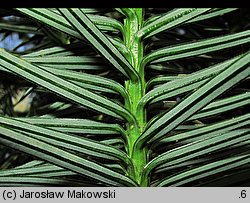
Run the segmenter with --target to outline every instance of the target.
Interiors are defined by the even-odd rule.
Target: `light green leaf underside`
[[[100,143],[101,143],[112,146],[118,149],[123,149],[126,144],[126,142],[125,142],[120,138],[113,138],[115,139],[111,139],[101,140]]]
[[[34,160],[27,163],[16,167],[12,169],[8,169],[1,171],[1,176],[7,175],[12,176],[16,175],[17,173],[20,174],[30,176],[40,176],[41,178],[41,173],[43,173],[42,177],[56,177],[58,176],[56,172],[54,171],[57,171],[61,173],[60,177],[61,176],[65,176],[66,174],[71,175],[77,174],[75,173],[67,170],[47,162],[39,160]],[[115,171],[122,171],[122,173],[126,173],[124,168],[120,165],[118,164],[103,164],[107,167]],[[44,172],[47,170],[51,170],[51,172]],[[46,170],[43,171],[44,168],[46,168]],[[34,171],[31,170],[34,169]]]
[[[112,93],[120,94],[124,99],[125,101],[129,100],[127,92],[123,86],[113,80],[96,75],[93,75],[85,73],[78,72],[67,70],[59,70],[46,67],[45,69],[54,74],[62,78],[70,81],[87,89],[94,91],[98,91]]]
[[[126,101],[128,101],[128,96],[126,91],[124,87],[118,83],[113,80],[96,75],[93,75],[85,73],[72,71],[63,69],[84,69],[85,66],[90,69],[94,67],[102,67],[102,62],[99,57],[82,57],[72,56],[60,57],[23,57],[26,61],[38,66],[39,67],[65,79],[77,85],[89,90],[93,90],[102,92],[115,93],[121,94]],[[100,62],[100,66],[98,66],[98,62]]]
[[[159,86],[171,81],[177,80],[183,78],[183,76],[178,77],[180,76],[158,76],[151,78],[146,84],[146,90],[150,89],[151,87],[154,88],[159,87]]]

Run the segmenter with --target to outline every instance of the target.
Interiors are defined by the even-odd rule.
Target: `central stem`
[[[136,37],[136,34],[141,28],[143,20],[143,13],[142,9],[137,8],[133,9],[125,9],[123,10],[127,17],[124,21],[125,28],[124,32],[125,40],[125,44],[131,52],[131,57],[130,62],[137,72],[140,78],[140,81],[134,83],[130,80],[126,81],[125,87],[128,92],[130,99],[130,107],[128,107],[131,113],[135,116],[137,123],[134,125],[130,125],[126,128],[129,136],[128,139],[128,145],[127,147],[128,153],[132,160],[134,165],[134,171],[129,172],[131,177],[139,184],[142,182],[141,177],[143,169],[147,162],[147,153],[146,149],[135,149],[134,145],[136,141],[143,131],[146,124],[146,113],[144,109],[141,109],[139,112],[137,109],[138,104],[140,100],[145,93],[145,86],[144,71],[139,71],[142,58],[143,58],[144,47],[140,39]]]

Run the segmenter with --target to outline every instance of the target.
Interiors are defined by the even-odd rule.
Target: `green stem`
[[[130,80],[126,81],[125,86],[130,98],[130,106],[126,106],[135,117],[136,119],[136,125],[129,124],[127,125],[128,143],[127,150],[129,155],[133,161],[134,167],[133,171],[129,171],[130,176],[140,185],[143,183],[143,186],[147,186],[147,181],[142,179],[142,172],[147,162],[147,149],[139,149],[135,148],[135,143],[138,138],[141,134],[145,127],[146,123],[146,111],[143,109],[137,110],[137,107],[140,100],[145,94],[145,83],[144,72],[140,67],[143,56],[144,48],[142,43],[140,39],[136,37],[136,34],[141,28],[143,20],[143,10],[139,8],[133,9],[123,9],[123,11],[127,17],[124,21],[125,33],[125,44],[131,52],[130,62],[138,73],[140,77],[140,81],[134,83]]]

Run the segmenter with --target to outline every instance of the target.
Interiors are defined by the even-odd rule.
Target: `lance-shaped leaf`
[[[85,69],[84,65],[85,66],[92,66],[90,65],[99,66],[107,66],[107,62],[106,64],[105,61],[102,60],[102,58],[94,56],[72,56],[58,57],[60,56],[52,57],[48,57],[44,56],[42,57],[23,57],[21,58],[33,64],[38,65],[45,66],[55,69],[80,69],[78,70]]]
[[[45,161],[39,160],[35,160],[28,162],[24,164],[17,166],[16,165],[15,169],[21,168],[19,169],[24,168],[35,167],[40,166],[46,163]]]
[[[76,173],[51,164],[40,164],[39,166],[35,166],[33,165],[29,166],[25,166],[17,168],[2,170],[0,172],[0,177],[4,177],[8,176],[10,177],[17,176],[21,176],[40,177],[57,177],[64,176],[75,175]]]
[[[81,8],[82,11],[87,14],[104,14],[108,12],[112,12],[113,10],[113,8]],[[48,8],[48,10],[52,11],[58,14],[59,14],[59,11],[55,8]]]
[[[196,91],[184,99],[180,102],[158,119],[151,123],[138,139],[135,144],[139,147],[143,147],[146,143],[151,143],[155,141],[165,135],[194,114],[208,104],[217,97],[237,84],[244,79],[250,75],[250,52],[248,52],[235,62],[231,64],[223,71],[208,82]]]
[[[168,177],[160,181],[157,185],[158,186],[182,186],[193,181],[197,180],[201,181],[203,177],[204,178],[208,178],[208,177],[219,173],[223,173],[231,169],[236,168],[249,163],[250,161],[250,155],[241,155],[243,156],[238,156],[221,160],[210,163],[190,170],[185,171],[171,177]]]
[[[146,84],[146,90],[151,89],[149,88],[153,87],[165,84],[165,83],[175,80],[181,79],[183,77],[181,76],[182,77],[176,76],[158,76],[151,78]]]
[[[145,56],[142,63],[143,63],[142,67],[151,62],[152,63],[159,63],[172,60],[182,59],[188,57],[195,56],[216,51],[234,47],[239,45],[246,44],[250,42],[250,30],[246,30],[238,33],[226,35],[209,39],[199,40],[200,41],[189,43],[191,42],[171,46],[159,49]]]
[[[15,131],[34,138],[38,140],[43,141],[54,146],[64,150],[68,152],[76,153],[85,157],[85,156],[92,160],[98,160],[99,163],[103,163],[106,161],[110,161],[115,163],[118,162],[124,165],[128,164],[124,162],[125,160],[120,159],[113,155],[101,152],[103,150],[98,150],[94,151],[90,146],[90,148],[86,147],[82,147],[81,143],[77,145],[76,145],[74,141],[66,143],[64,139],[59,140],[54,135],[50,137],[45,136],[41,136],[32,132],[32,133],[25,131],[17,129],[15,129]],[[114,148],[112,149],[116,149],[119,150],[119,149],[112,146],[109,146]],[[105,144],[101,146],[105,146],[102,148],[105,148],[106,144]],[[92,140],[90,140],[94,142],[96,141]],[[120,156],[121,154],[123,152],[120,152]],[[129,159],[126,160],[129,162]],[[99,144],[101,144],[100,141]]]
[[[118,31],[123,32],[123,27],[121,23],[115,19],[104,16],[91,14],[85,11],[85,9],[79,9],[83,12],[96,24],[98,28],[104,31]],[[44,16],[48,15],[49,14],[51,15],[51,19],[57,17],[58,21],[63,21],[66,25],[67,23],[63,18],[60,13],[57,9],[41,8],[37,8],[23,9],[17,8],[17,10],[18,10],[25,13],[27,12],[28,13],[32,11],[34,12],[37,11],[37,13],[42,12],[44,12]]]
[[[136,184],[131,180],[127,177],[112,170],[108,169],[108,168],[96,163],[83,158],[71,152],[61,149],[43,141],[36,139],[35,138],[9,129],[8,127],[0,126],[0,140],[2,144],[21,151],[32,155],[69,170],[88,177],[97,181],[102,182],[108,185],[117,186],[135,186]]]
[[[98,15],[94,15],[88,14],[90,15],[87,15],[91,20],[94,24],[95,23],[100,30],[111,31],[115,32],[120,31],[123,35],[124,30],[123,29],[123,25],[118,21],[113,18],[111,18],[103,16]],[[80,9],[83,13],[85,13],[84,10]]]
[[[96,50],[98,50],[100,54],[110,62],[110,63],[133,81],[140,81],[137,73],[130,63],[128,61],[116,48],[109,40],[95,25],[80,9],[59,9],[59,10],[62,14],[68,21],[79,33],[81,35],[89,41]]]
[[[201,156],[207,155],[208,153],[217,151],[232,145],[237,144],[244,141],[250,140],[250,129],[243,129],[241,130],[237,130],[233,131],[220,135],[216,135],[213,137],[206,138],[174,149],[164,153],[151,160],[145,167],[143,174],[143,177],[148,177],[152,170],[164,164],[168,164],[169,166],[180,163],[186,161],[188,161],[196,157]]]
[[[25,25],[20,23],[18,24],[19,23],[14,23],[10,21],[5,21],[7,22],[1,22],[0,24],[0,28],[3,29],[11,31],[19,32],[24,33],[29,33],[29,34],[31,33],[39,35],[40,35],[44,34],[42,32],[37,30],[39,28],[31,25]]]
[[[209,11],[202,14],[192,19],[185,22],[184,24],[191,23],[191,22],[195,22],[199,21],[204,20],[218,16],[220,16],[227,13],[231,12],[238,9],[239,8],[212,8],[214,9],[210,9]],[[145,26],[155,21],[163,16],[164,14],[163,15],[159,15],[153,16],[149,18],[144,22],[144,26]]]
[[[199,16],[192,19],[185,23],[191,23],[200,21],[212,18],[217,16],[221,16],[227,13],[237,10],[239,8],[215,8],[211,10],[210,11]]]
[[[162,16],[149,23],[140,30],[137,33],[137,37],[142,38],[147,38],[166,30],[179,26],[185,22],[198,16],[202,14],[203,13],[207,12],[211,9],[205,8],[207,9],[201,8],[196,9],[194,8],[181,8],[179,9],[174,9],[170,11]]]
[[[129,101],[128,93],[127,92],[123,86],[113,80],[96,75],[89,74],[85,73],[77,73],[73,71],[65,70],[61,70],[49,68],[46,68],[46,71],[47,70],[54,74],[70,81],[77,82],[79,82],[76,84],[87,85],[87,84],[90,85],[85,87],[89,88],[89,89],[98,91],[98,88],[102,89],[100,91],[117,93],[121,95],[126,100],[124,101]]]
[[[218,152],[212,153],[210,153],[210,156],[204,156],[200,157],[197,159],[192,159],[188,161],[184,161],[177,164],[172,165],[168,165],[168,163],[162,164],[161,166],[157,167],[157,169],[153,171],[152,176],[153,174],[164,173],[171,173],[171,171],[176,170],[183,170],[187,169],[188,166],[192,166],[192,168],[197,167],[195,166],[200,166],[207,163],[219,160],[226,159],[227,157],[238,156],[243,154],[247,154],[247,152],[249,148],[249,143],[250,141],[244,141],[234,145],[227,148],[225,148]]]
[[[86,13],[86,9],[79,8],[84,13],[90,18],[93,23],[95,23],[100,30],[105,31],[119,31],[123,33],[123,28],[122,24],[118,21],[116,19],[100,15],[95,14],[95,15],[92,14],[87,11]],[[54,10],[48,9],[51,11],[52,11],[57,14],[61,16],[60,11],[59,13],[58,9],[52,9]]]
[[[200,15],[192,19],[185,22],[183,23],[186,24],[196,22],[212,18],[218,16],[220,16],[227,13],[237,10],[238,8],[216,8],[212,9],[207,12],[203,13]],[[145,26],[153,22],[162,17],[161,15],[156,15],[158,16],[153,16],[146,20],[144,24],[144,26]]]
[[[97,56],[96,57],[96,53],[93,53],[93,55],[87,55],[90,51],[88,47],[83,47],[84,45],[80,43],[76,43],[76,44],[65,45],[61,47],[55,47],[44,49],[38,51],[23,55],[20,57],[40,67],[45,68],[49,67],[53,69],[59,69],[80,70],[96,70],[107,69],[108,65],[101,57]],[[74,54],[78,54],[75,57]]]
[[[109,79],[96,75],[94,76],[90,74],[65,70],[63,69],[91,69],[100,68],[105,65],[100,57],[83,56],[81,57],[77,56],[53,57],[30,57],[24,56],[26,57],[21,57],[31,63],[36,65],[43,69],[44,69],[52,73],[87,89],[90,90],[112,93],[117,93],[122,95],[126,102],[130,101],[129,100],[127,92],[123,86],[113,80]]]
[[[226,98],[221,99],[216,101],[209,104],[201,110],[186,120],[188,120],[188,121],[200,119],[205,119],[208,117],[217,115],[234,109],[246,106],[247,105],[250,103],[250,92],[244,92],[244,93]],[[177,102],[168,102],[164,104],[164,107],[169,108],[173,107],[176,103]],[[160,113],[148,122],[148,126],[149,125],[157,119],[160,118],[163,113]],[[193,126],[183,126],[182,125],[183,129],[190,128],[196,128]],[[173,93],[172,95],[176,96],[178,95]],[[180,130],[180,126],[176,128],[179,128]]]
[[[174,142],[176,141],[180,142],[184,140],[185,141],[190,143],[198,140],[207,138],[213,136],[211,137],[221,134],[225,133],[229,131],[236,130],[240,128],[248,126],[250,123],[250,114],[246,114],[246,115],[239,116],[232,119],[227,120],[212,124],[196,129],[183,132],[184,133],[179,133],[175,135],[166,137],[158,142],[152,147],[157,147],[157,145],[162,144],[166,144],[170,142]]]
[[[78,174],[75,174],[77,173],[68,170],[49,163],[42,163],[39,160],[40,164],[36,164],[37,161],[32,161],[20,166],[15,168],[3,170],[0,171],[0,177],[7,177],[5,176],[12,177],[24,176],[29,177],[41,177],[45,178],[54,177],[64,177],[65,179],[65,176],[70,177],[72,180],[77,179],[73,177]],[[125,173],[123,168],[121,168],[121,166],[117,164],[106,164],[104,165],[113,170],[119,170],[124,172],[122,173]],[[88,182],[93,185],[93,184],[92,180]],[[78,180],[80,178],[76,176]]]
[[[118,138],[113,138],[115,139],[111,139],[101,140],[100,143],[101,143],[112,146],[118,149],[123,149],[126,144],[122,139]]]
[[[127,155],[123,152],[117,149],[107,145],[101,144],[95,141],[82,137],[77,137],[70,134],[63,133],[53,130],[31,124],[13,119],[7,118],[0,116],[0,121],[1,125],[10,127],[23,134],[26,134],[38,140],[42,140],[44,142],[50,143],[53,145],[59,146],[69,150],[87,154],[87,155],[110,159],[118,159],[126,164],[130,164],[130,160]]]
[[[240,172],[238,168],[237,173],[235,169],[234,173],[225,175],[223,176],[219,176],[217,179],[216,177],[212,179],[208,180],[205,182],[195,184],[194,188],[195,187],[212,187],[216,185],[216,187],[222,187],[226,185],[242,185],[242,183],[249,181],[250,181],[249,171],[249,167],[247,170],[247,168],[244,170],[240,170]]]
[[[181,94],[194,90],[198,88],[204,84],[210,79],[217,75],[222,71],[230,64],[240,58],[240,56],[238,56],[234,58],[213,66],[200,71],[195,72],[195,73],[179,79],[175,80],[173,80],[153,89],[143,96],[139,102],[138,107],[138,109],[143,109],[146,105],[148,102],[152,103],[163,100],[168,98],[175,97]]]
[[[76,54],[79,55],[84,55],[84,53],[89,53],[89,48],[84,46],[82,43],[71,43],[71,44],[60,46],[55,46],[39,50],[26,54],[22,55],[21,57],[25,58],[25,57],[29,58],[30,57],[56,57],[61,56],[59,57],[66,56],[72,56]]]
[[[82,41],[86,39],[85,38],[77,32],[65,18],[58,12],[54,12],[49,9],[43,8],[17,8],[17,10],[26,15],[27,15],[35,20],[55,29],[67,34],[72,37],[76,38]],[[127,56],[129,56],[130,53],[128,49],[121,41],[108,36],[107,36],[111,42],[115,45],[117,49]]]
[[[190,121],[200,119],[205,119],[208,117],[214,116],[231,110],[243,107],[249,104],[250,102],[250,93],[248,92],[247,92],[234,96],[222,99],[219,100],[211,103],[201,110],[186,120]],[[177,127],[178,130],[183,130],[195,128],[195,126],[191,126],[187,125],[186,126],[182,125]],[[160,113],[160,114],[156,116],[152,119],[150,121],[148,124],[149,125],[157,119],[160,118],[163,113]],[[173,107],[176,103],[177,102],[169,103],[169,102],[166,104],[167,108]]]
[[[119,105],[101,96],[84,89],[53,74],[36,66],[31,64],[26,61],[15,56],[3,50],[0,50],[0,58],[1,66],[6,69],[20,76],[25,78],[30,81],[39,85],[57,94],[83,106],[86,106],[96,111],[102,112],[102,113],[113,116],[117,118],[122,118],[122,117],[126,119],[130,122],[134,122],[134,118],[126,109]]]
[[[125,138],[125,132],[123,128],[117,124],[110,124],[84,119],[56,118],[51,119],[45,118],[14,118],[17,120],[23,121],[28,123],[53,129],[59,131],[71,133],[95,134],[101,135],[110,134],[108,135],[115,134],[120,134],[124,136]]]
[[[194,115],[190,118],[187,120],[192,120],[205,118],[211,116],[223,113],[237,108],[245,106],[250,104],[250,92],[246,92],[244,93],[226,98],[213,102],[208,105],[200,111]]]

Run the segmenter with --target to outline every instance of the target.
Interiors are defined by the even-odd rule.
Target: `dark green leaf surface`
[[[147,141],[151,143],[158,139],[163,136],[176,127],[185,120],[194,114],[208,104],[219,95],[235,85],[250,75],[250,53],[247,53],[235,62],[229,65],[226,69],[193,93],[179,103],[177,105],[151,124],[142,134],[137,141],[137,144],[140,146],[145,145]]]
[[[167,178],[161,181],[157,186],[181,186],[196,180],[202,180],[202,178],[206,178],[215,174],[222,173],[234,168],[236,168],[249,163],[250,161],[250,157],[249,155],[245,155],[243,156],[235,157],[213,162],[197,168],[180,173],[179,174],[169,178]]]
[[[215,136],[211,138],[202,139],[198,141],[191,144],[188,144],[170,151],[162,154],[150,161],[145,168],[144,175],[144,176],[148,176],[151,171],[155,168],[162,165],[163,164],[168,163],[168,165],[172,165],[183,162],[183,161],[187,161],[198,156],[203,156],[209,153],[210,152],[214,152],[232,145],[237,144],[243,141],[250,140],[250,132],[249,128],[244,130],[237,130],[233,131],[220,135],[215,135]]]
[[[0,57],[0,186],[27,186],[35,187],[62,186],[66,187],[121,186],[215,186],[241,186],[249,183],[250,157],[250,115],[249,111],[250,97],[249,85],[250,79],[250,33],[248,20],[250,16],[247,8],[62,8],[26,8],[4,9],[0,10],[0,40],[1,44]]]
[[[85,40],[85,38],[76,31],[64,17],[57,12],[54,12],[49,9],[43,8],[30,8],[26,9],[22,8],[17,8],[18,11],[48,26],[60,31],[80,40],[86,41]],[[108,37],[111,42],[117,47],[117,49],[126,55],[130,55],[127,47],[120,41],[111,37]]]
[[[198,139],[204,139],[213,136],[225,133],[229,131],[236,130],[236,129],[248,126],[250,123],[250,114],[246,114],[235,118],[223,121],[213,124],[198,128],[198,129],[191,130],[178,134],[171,136],[169,136],[163,139],[158,143],[156,144],[160,144],[162,142],[167,142],[165,143],[176,141],[181,142],[179,141],[185,140],[191,143],[192,142],[197,140]]]
[[[134,123],[133,117],[126,109],[115,103],[105,98],[93,93],[78,86],[74,84],[62,79],[51,73],[29,63],[28,62],[13,55],[3,50],[0,50],[0,58],[1,66],[8,70],[29,80],[64,97],[72,101],[81,105],[86,106],[92,109],[118,118],[124,117]]]
[[[221,50],[248,43],[250,42],[250,31],[246,30],[238,33],[226,35],[224,36],[201,40],[196,42],[180,44],[162,48],[149,54],[144,58],[143,63],[145,65],[149,63],[158,63],[166,61],[174,60],[182,58],[182,59],[188,57],[195,56],[216,51]]]
[[[170,11],[162,16],[149,23],[145,26],[137,33],[137,37],[142,38],[147,38],[152,36],[163,31],[173,28],[178,25],[178,26],[185,22],[202,14],[210,10],[211,9],[205,9],[197,8],[199,9],[193,8],[180,8],[178,9],[174,9]]]
[[[124,56],[123,56],[108,39],[91,21],[80,9],[59,9],[59,10],[62,14],[74,28],[96,48],[102,56],[106,58],[111,64],[119,70],[133,81],[138,81],[139,77],[134,69]]]
[[[43,141],[54,145],[63,147],[72,151],[76,151],[88,154],[90,156],[94,156],[106,158],[110,158],[112,159],[117,158],[121,160],[125,163],[128,164],[130,161],[126,154],[121,151],[109,146],[105,145],[99,143],[86,138],[81,137],[76,137],[69,134],[65,134],[60,132],[37,126],[21,121],[19,121],[12,119],[0,117],[1,124],[6,125],[15,129],[22,133]]]
[[[229,60],[222,63],[217,64],[213,66],[203,70],[195,72],[195,73],[176,80],[173,80],[153,89],[147,93],[147,94],[142,97],[138,105],[138,109],[143,108],[144,108],[147,103],[150,102],[155,102],[163,100],[168,98],[177,96],[183,93],[185,93],[198,88],[204,84],[210,79],[214,77],[220,73],[222,71],[230,64],[234,62],[241,57],[239,56]]]
[[[64,118],[64,119],[55,118],[51,119],[45,118],[15,118],[15,119],[26,122],[32,124],[45,127],[48,128],[54,129],[58,131],[69,132],[69,133],[74,132],[90,134],[122,134],[125,138],[125,132],[123,128],[117,124],[108,124],[100,122],[98,122],[86,119],[68,119]]]
[[[96,180],[102,182],[107,183],[114,186],[129,185],[136,185],[128,178],[109,169],[91,161],[85,159],[70,152],[68,152],[52,145],[29,136],[16,132],[5,127],[1,126],[1,131],[0,129],[1,136],[0,140],[3,144],[33,155],[47,161],[62,167]]]

